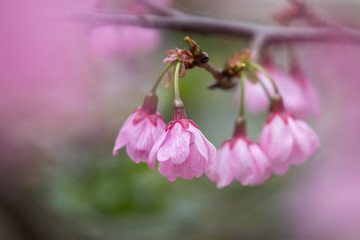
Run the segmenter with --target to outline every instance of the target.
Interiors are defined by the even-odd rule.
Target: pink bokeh
[[[80,34],[79,27],[72,24],[54,20],[50,15],[64,9],[55,1],[8,1],[2,1],[0,11],[0,31],[2,35],[0,47],[0,66],[1,84],[0,93],[1,97],[0,104],[1,119],[0,128],[5,129],[7,133],[2,136],[8,143],[12,143],[16,146],[22,145],[22,151],[26,152],[26,147],[35,146],[43,151],[43,146],[56,145],[53,141],[60,141],[64,140],[63,136],[70,132],[69,126],[79,126],[74,128],[79,133],[88,131],[92,128],[87,120],[78,116],[91,114],[97,97],[93,87],[97,70],[94,66],[94,62],[84,46],[84,36]],[[30,157],[24,158],[17,158],[13,156],[4,156],[0,164],[12,164],[18,161],[28,161],[37,160]],[[61,148],[58,144],[57,149]]]
[[[292,224],[289,230],[295,236],[303,236],[294,239],[310,239],[329,240],[342,239],[355,240],[360,238],[359,224],[360,220],[360,190],[359,186],[360,180],[359,170],[360,166],[359,155],[360,157],[359,136],[360,109],[358,105],[360,101],[358,91],[360,86],[359,75],[359,66],[360,51],[356,47],[337,45],[302,51],[303,58],[306,62],[308,73],[318,80],[318,84],[325,86],[322,93],[325,109],[318,126],[320,137],[323,141],[322,147],[313,162],[303,171],[297,175],[290,187],[284,200],[286,215]]]
[[[105,25],[97,27],[91,31],[89,38],[89,46],[92,51],[99,56],[110,57],[132,58],[145,55],[154,50],[161,43],[162,34],[160,30],[148,29],[136,26],[125,26]],[[147,6],[139,1],[129,0],[127,1],[122,1],[118,3],[117,10],[123,12],[137,15],[142,13],[146,13],[148,10]],[[152,2],[159,5],[167,5],[171,2],[168,0],[157,0]],[[106,5],[101,7],[102,9],[106,9]],[[114,9],[110,10],[114,12]]]

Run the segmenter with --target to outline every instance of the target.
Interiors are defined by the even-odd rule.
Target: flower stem
[[[270,102],[272,101],[272,99],[271,95],[269,91],[262,80],[258,78],[259,83],[262,87],[266,95]]]
[[[239,117],[244,117],[245,113],[244,115],[244,109],[245,93],[245,82],[246,80],[245,71],[242,71],[241,76],[241,95],[240,102]]]
[[[176,61],[175,71],[174,76],[173,90],[174,92],[174,102],[179,101],[181,101],[179,91],[179,77],[180,69],[182,62],[180,61]]]
[[[158,86],[163,78],[166,72],[173,66],[174,62],[171,62],[167,64],[167,65],[162,72],[159,77],[150,91],[150,94],[151,92],[154,96],[156,93],[156,89],[157,91]]]
[[[270,103],[271,106],[273,102],[273,100],[274,100],[265,84],[264,83],[261,78],[260,78],[255,74],[254,76],[259,84],[260,84],[264,91]],[[276,95],[278,95],[277,93]]]
[[[173,120],[177,121],[175,120],[187,119],[187,115],[185,111],[184,105],[181,99],[180,100],[179,89],[179,76],[181,65],[184,64],[180,61],[176,61],[176,63],[174,77],[173,89],[174,93],[173,112]]]
[[[273,86],[275,94],[279,94],[278,88],[275,82],[269,73],[261,66],[256,63],[252,62],[252,66],[257,70],[264,74],[271,82]]]

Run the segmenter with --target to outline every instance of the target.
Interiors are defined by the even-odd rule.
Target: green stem
[[[173,66],[175,62],[174,61],[167,64],[167,65],[162,72],[159,77],[150,91],[151,93],[155,95],[156,93],[156,89],[157,91],[158,86],[163,78],[166,72]]]
[[[241,95],[240,102],[239,117],[244,117],[244,110],[245,94],[245,82],[246,80],[245,71],[242,71],[241,76]]]
[[[180,69],[182,62],[180,61],[176,61],[176,63],[174,77],[173,89],[174,93],[174,101],[180,100],[181,102],[180,98],[179,91],[179,77]]]
[[[264,74],[271,82],[273,86],[275,94],[279,94],[279,92],[277,86],[275,82],[269,73],[261,66],[256,63],[253,62],[252,65],[254,68]]]
[[[255,76],[255,77],[263,89],[266,95],[269,100],[270,104],[272,104],[273,100],[273,98],[270,93],[268,89],[262,80],[256,75]]]
[[[264,91],[266,95],[270,102],[272,101],[272,99],[271,95],[269,91],[262,80],[260,79],[258,79],[258,80]]]

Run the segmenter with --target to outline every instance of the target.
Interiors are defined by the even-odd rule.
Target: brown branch
[[[185,15],[176,15],[164,16],[152,14],[135,15],[114,13],[109,13],[90,11],[74,12],[61,15],[57,18],[75,21],[79,21],[94,25],[105,25],[109,24],[114,25],[134,25],[149,28],[155,28],[207,34],[219,34],[243,38],[250,40],[256,35],[261,34],[265,38],[264,43],[273,45],[277,44],[288,43],[315,42],[319,43],[336,42],[360,45],[360,31],[348,28],[339,28],[335,29],[330,27],[295,27],[271,26],[259,24],[240,21],[227,20],[203,16]]]

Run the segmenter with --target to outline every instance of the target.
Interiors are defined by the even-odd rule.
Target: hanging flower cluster
[[[208,55],[202,51],[196,42],[186,36],[185,40],[190,51],[183,49],[169,50],[164,62],[168,64],[151,90],[144,99],[143,105],[137,108],[125,122],[119,133],[115,143],[114,156],[125,145],[129,157],[136,163],[147,162],[150,168],[154,170],[157,160],[159,173],[166,176],[169,181],[175,181],[177,177],[189,179],[200,177],[204,172],[212,182],[216,182],[218,187],[228,186],[234,179],[245,185],[259,185],[269,179],[272,173],[279,175],[285,174],[291,165],[304,163],[321,144],[316,134],[300,117],[319,113],[319,103],[314,89],[298,68],[293,68],[292,73],[288,75],[277,69],[268,60],[262,66],[252,61],[252,54],[248,49],[235,53],[227,62],[224,69],[216,71],[210,64]],[[235,87],[234,79],[240,77],[240,91],[237,97],[240,104],[239,116],[236,121],[232,138],[225,140],[216,153],[216,149],[205,137],[194,122],[188,118],[179,93],[179,77],[184,77],[186,70],[197,66],[206,69],[217,79],[217,83],[211,86],[225,89]],[[155,91],[163,78],[164,85],[168,86],[173,82],[174,99],[173,106],[173,119],[167,125],[156,110],[158,99]],[[269,115],[261,132],[258,143],[248,137],[246,131],[245,103],[250,110],[257,111],[269,108]]]

